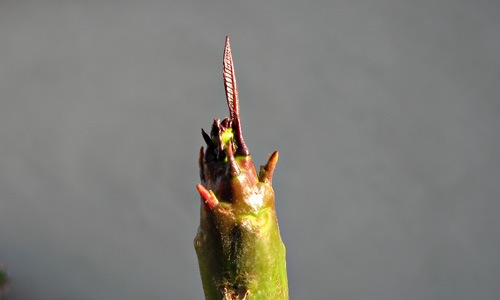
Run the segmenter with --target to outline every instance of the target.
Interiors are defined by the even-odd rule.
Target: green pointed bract
[[[261,167],[258,175],[241,132],[238,97],[230,48],[228,38],[224,54],[224,80],[230,116],[222,121],[214,120],[210,134],[202,133],[207,146],[206,151],[201,147],[199,160],[201,184],[196,185],[202,199],[200,225],[194,243],[198,259],[206,300],[270,300],[288,300],[288,292],[285,253],[285,247],[280,236],[274,202],[274,192],[272,186],[272,175],[278,159],[278,152],[274,152],[265,166]]]

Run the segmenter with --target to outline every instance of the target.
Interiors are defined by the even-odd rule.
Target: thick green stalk
[[[288,300],[288,290],[285,254],[285,247],[280,236],[274,202],[274,192],[272,186],[272,175],[278,159],[278,152],[273,152],[265,166],[261,166],[259,175],[256,171],[251,156],[242,136],[237,88],[231,52],[228,38],[226,38],[223,75],[230,116],[222,121],[215,119],[209,136],[202,130],[203,137],[207,145],[206,151],[201,147],[199,160],[201,184],[196,185],[202,199],[200,224],[194,243],[198,259],[206,300]]]

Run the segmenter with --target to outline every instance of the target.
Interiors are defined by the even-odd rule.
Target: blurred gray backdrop
[[[0,5],[0,258],[13,277],[10,299],[203,299],[203,294],[192,243],[198,224],[199,210],[197,155],[203,142],[199,128],[209,129],[213,118],[227,117],[221,71],[224,36],[230,34],[239,86],[244,133],[257,165],[265,162],[267,155],[278,148],[281,154],[274,181],[280,225],[287,248],[291,299],[417,299],[500,299],[500,2],[491,0],[465,1],[344,0],[336,1],[158,1],[55,1],[1,0]]]

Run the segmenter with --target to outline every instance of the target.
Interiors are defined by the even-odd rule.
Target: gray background
[[[203,142],[199,128],[209,129],[213,118],[227,117],[221,71],[222,53],[225,35],[230,35],[239,85],[244,133],[257,165],[264,163],[270,152],[279,148],[281,156],[274,180],[280,224],[287,248],[291,299],[500,299],[500,5],[499,1],[346,1],[59,1],[0,1],[0,257],[14,279],[10,299],[203,299],[192,240],[198,225],[199,210],[197,155]]]

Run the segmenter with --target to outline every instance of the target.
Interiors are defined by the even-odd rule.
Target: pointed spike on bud
[[[200,195],[203,200],[204,203],[207,208],[212,210],[213,209],[217,206],[219,202],[213,191],[209,190],[206,189],[203,185],[199,184],[197,184],[197,188]]]
[[[213,146],[213,142],[210,137],[204,130],[203,127],[201,130],[203,138],[208,147]]]
[[[226,172],[228,173],[227,175],[234,177],[241,173],[238,165],[235,159],[232,147],[234,143],[230,142],[227,146],[226,153],[228,161],[227,170]]]
[[[279,155],[278,151],[274,151],[270,156],[265,166],[261,166],[260,168],[259,177],[259,181],[262,182],[272,185],[272,179],[273,175],[278,159]]]

